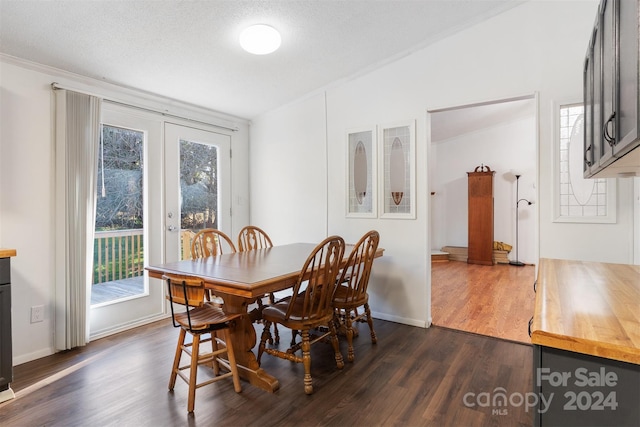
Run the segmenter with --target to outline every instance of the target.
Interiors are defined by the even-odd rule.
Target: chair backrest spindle
[[[240,252],[252,250],[272,247],[273,243],[267,233],[258,227],[254,226],[245,226],[240,232],[238,236],[238,249]]]
[[[191,243],[191,253],[193,259],[215,256],[225,253],[234,253],[237,251],[233,242],[226,234],[219,230],[210,228],[198,230]]]

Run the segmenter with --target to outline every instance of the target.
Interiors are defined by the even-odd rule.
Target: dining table
[[[205,287],[224,300],[223,310],[228,313],[239,313],[243,315],[231,326],[231,337],[240,376],[255,386],[274,393],[279,387],[279,381],[260,367],[253,351],[257,341],[254,324],[259,318],[259,313],[249,311],[249,306],[264,295],[290,288],[296,283],[306,260],[316,245],[312,243],[293,243],[248,251],[229,253],[203,258],[165,263],[146,267],[150,277],[160,279],[167,273],[199,278],[203,281]],[[343,263],[345,263],[353,246],[347,243]],[[376,257],[382,256],[384,249],[377,248]]]

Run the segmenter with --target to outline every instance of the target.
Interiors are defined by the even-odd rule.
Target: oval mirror
[[[366,195],[367,185],[367,177],[368,173],[367,166],[367,155],[365,146],[362,141],[358,141],[355,150],[353,161],[353,175],[356,199],[358,204],[362,204]]]
[[[398,205],[401,203],[403,196],[405,181],[405,164],[404,153],[402,143],[399,138],[396,137],[393,142],[390,152],[390,189],[394,203]]]

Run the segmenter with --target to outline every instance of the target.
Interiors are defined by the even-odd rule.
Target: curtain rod
[[[217,124],[206,122],[177,115],[154,109],[146,107],[131,104],[107,98],[97,94],[65,87],[54,81],[51,85],[52,90],[67,90],[85,94],[85,95],[96,96],[101,98],[105,101],[110,103],[135,109],[147,112],[155,113],[167,117],[205,125],[219,128],[236,132],[240,129],[236,127],[229,127]]]

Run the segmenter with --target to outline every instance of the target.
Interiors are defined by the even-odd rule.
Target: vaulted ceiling
[[[166,0],[30,1],[0,0],[0,53],[211,109],[247,119],[367,72],[522,3],[518,0],[237,0],[186,1]],[[271,55],[257,56],[244,52],[238,44],[239,32],[254,22],[269,24],[281,32],[283,40],[281,48]]]

